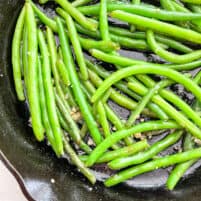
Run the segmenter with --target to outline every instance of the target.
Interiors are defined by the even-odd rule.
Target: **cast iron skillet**
[[[0,0],[0,81],[0,149],[11,164],[3,160],[16,176],[20,184],[27,196],[29,200],[46,201],[105,201],[153,201],[172,201],[176,200],[181,201],[201,201],[201,170],[198,170],[180,183],[173,192],[169,192],[162,186],[147,188],[132,188],[124,184],[109,189],[104,187],[100,182],[93,187],[80,175],[71,167],[65,159],[57,159],[53,152],[44,144],[38,143],[34,138],[31,130],[26,124],[25,120],[28,114],[23,104],[20,104],[16,99],[16,95],[13,87],[11,66],[10,61],[10,54],[11,40],[15,22],[24,0]],[[155,178],[162,179],[162,184],[164,179],[159,173],[148,176],[143,178],[145,183],[151,183]],[[56,183],[51,183],[53,178]],[[16,172],[20,173],[17,176]],[[13,168],[9,165],[12,164]]]

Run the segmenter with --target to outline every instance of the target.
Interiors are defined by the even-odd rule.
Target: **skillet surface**
[[[9,1],[0,0],[0,85],[0,149],[16,171],[20,174],[17,177],[19,182],[22,187],[24,186],[30,196],[28,197],[30,201],[32,196],[33,200],[42,201],[62,201],[66,200],[71,201],[143,201],[190,201],[200,201],[201,197],[201,170],[197,170],[194,174],[190,176],[179,184],[175,191],[171,192],[167,191],[163,187],[157,188],[141,189],[131,188],[124,185],[109,189],[105,188],[100,182],[94,187],[87,183],[83,177],[73,170],[65,159],[57,159],[51,150],[44,144],[40,144],[36,142],[28,125],[26,126],[25,120],[29,114],[25,109],[24,105],[19,103],[16,99],[12,81],[12,76],[10,60],[10,52],[11,40],[15,22],[20,9],[23,3],[23,0],[7,0]],[[6,160],[4,161],[10,168],[16,177],[16,172],[12,169]],[[155,177],[161,177],[161,174],[156,174]],[[148,179],[153,178],[150,175]],[[55,183],[52,182],[54,178]],[[146,177],[143,178],[145,181]]]

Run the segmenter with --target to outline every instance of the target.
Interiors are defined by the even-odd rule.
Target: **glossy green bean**
[[[57,29],[56,22],[50,18],[44,13],[31,1],[30,2],[35,13],[44,24],[48,26],[55,32],[57,32]]]
[[[99,50],[95,49],[91,49],[90,52],[92,56],[103,61],[115,64],[122,66],[128,66],[138,64],[145,64],[148,63],[140,60],[138,60],[132,59],[124,57],[120,57],[115,55],[105,53]]]
[[[66,0],[55,0],[55,2],[56,2],[68,13],[80,24],[87,29],[92,30],[90,31],[95,31],[97,28],[97,23],[93,21],[92,20],[87,18],[78,10],[70,3]]]
[[[137,103],[132,99],[120,93],[113,89],[111,89],[111,92],[110,97],[113,101],[119,105],[124,107],[130,110],[132,110],[136,108]],[[167,116],[162,110],[161,111],[159,107],[152,103],[150,103],[149,102],[148,107],[152,112],[151,112],[147,110],[143,110],[143,113],[153,117],[158,116],[162,119],[167,119]],[[98,87],[102,84],[103,81],[94,73],[96,72],[89,71],[89,76],[92,82]],[[135,99],[140,100],[141,100],[141,97],[139,97],[135,96]]]
[[[183,2],[193,4],[199,4],[197,5],[201,4],[201,0],[180,0]]]
[[[103,101],[99,101],[97,104],[97,111],[99,119],[99,121],[103,129],[104,137],[109,137],[107,136],[111,135],[110,128],[107,118],[103,103],[101,102]]]
[[[176,11],[176,10],[174,6],[170,0],[160,0],[160,3],[163,9],[164,8],[165,10],[172,11]]]
[[[179,128],[179,127],[175,122],[169,121],[163,122],[165,121],[149,121],[151,122],[142,123],[135,126],[129,129],[118,131],[114,133],[102,141],[101,144],[96,147],[89,156],[89,157],[85,164],[87,165],[85,166],[92,166],[103,154],[107,149],[120,140],[126,137],[137,133],[144,132],[152,130],[169,129],[175,128]]]
[[[135,74],[156,73],[165,76],[182,84],[189,90],[200,100],[199,94],[201,89],[191,80],[176,71],[168,69],[165,69],[161,67],[157,66],[145,65],[141,65],[139,69],[139,66],[130,67],[122,69],[116,72],[104,81],[102,85],[98,88],[94,95],[91,97],[92,102],[96,102],[98,98],[102,96],[102,93],[108,89],[113,84],[124,78]],[[155,103],[160,105],[166,113],[173,117],[179,124],[185,126],[187,130],[188,130],[195,136],[199,138],[201,137],[200,130],[200,129],[191,122],[183,115],[178,112],[170,105],[166,102],[159,96],[154,96],[155,97],[154,99]]]
[[[108,164],[109,168],[117,170],[118,169],[122,169],[132,165],[135,165],[140,164],[152,158],[162,151],[166,149],[170,146],[176,143],[181,137],[183,133],[182,131],[178,131],[171,134],[169,134],[164,138],[162,140],[155,142],[152,146],[151,144],[150,148],[144,151],[132,156],[119,158],[114,160],[109,163]]]
[[[180,179],[185,173],[197,160],[198,159],[194,159],[183,163],[177,164],[171,172],[166,183],[166,185],[169,190],[173,190],[177,183],[178,183]],[[189,134],[187,134],[184,141],[184,151],[192,150],[194,148],[192,140],[192,136]]]
[[[179,64],[188,63],[201,58],[201,50],[197,50],[190,53],[184,55],[180,55],[173,53],[170,52],[164,49],[158,45],[155,39],[155,37],[153,31],[149,30],[147,32],[147,40],[150,47],[154,53],[158,55],[165,60],[170,62]]]
[[[159,90],[167,86],[168,83],[169,85],[169,81],[165,80],[163,81],[162,81],[157,84],[151,89],[148,92],[140,101],[137,106],[136,109],[131,112],[131,114],[128,119],[126,123],[126,127],[131,127],[135,122],[138,117],[139,117],[143,110],[146,106],[151,100],[154,95],[158,93]]]
[[[149,111],[144,110],[143,112],[145,115],[145,113],[149,116],[153,116],[153,117],[157,116],[161,119],[168,119],[164,112],[156,105],[152,103],[150,103],[149,102],[148,107],[153,113],[152,115]],[[93,74],[96,73],[100,75],[101,77],[105,78],[105,79],[111,75],[112,74],[108,72],[102,68],[101,67],[100,65],[94,64],[88,60],[86,60],[87,65],[93,72],[94,70]],[[134,94],[129,90],[128,89],[126,85],[125,87],[125,83],[117,82],[119,83],[115,84],[116,87],[126,94],[127,94],[131,97],[139,101],[140,99],[141,101],[141,97],[139,96],[135,93]],[[115,98],[112,93],[111,95],[111,98]],[[135,81],[139,83],[140,82],[135,79]],[[100,78],[96,77],[96,81],[97,80]],[[131,81],[131,79],[127,80],[130,81]],[[130,107],[127,109],[131,109]]]
[[[137,105],[135,101],[122,94],[121,94],[115,90],[112,89],[112,91],[110,95],[111,100],[113,100],[113,101],[121,106],[122,106],[128,109],[134,109],[136,106]],[[89,77],[92,83],[97,87],[99,87],[102,83],[103,82],[93,71],[89,70]]]
[[[46,44],[44,35],[41,30],[38,30],[38,36],[39,48],[41,53],[42,59],[42,74],[43,78],[45,95],[47,107],[48,116],[53,133],[55,138],[55,142],[58,150],[59,155],[62,155],[63,153],[63,139],[62,141],[63,136],[59,122],[56,110],[56,106],[53,88],[51,80],[51,69],[49,57],[47,53],[49,52]]]
[[[195,124],[196,123],[201,129],[201,119],[199,115],[184,101],[174,93],[169,90],[166,90],[162,89],[159,93],[161,97],[165,99],[170,102],[182,111],[188,118],[193,120]],[[144,93],[142,93],[140,92],[141,95],[144,95],[149,91],[144,89],[136,83],[131,84],[131,83],[127,85],[129,85],[133,87],[134,88],[139,88],[136,90],[140,91],[144,91]],[[156,82],[155,82],[150,78],[151,79],[147,81],[147,86],[150,88],[155,86]],[[141,82],[145,83],[144,80],[139,77],[140,81],[143,81]]]
[[[110,76],[111,74],[111,73],[107,71],[101,66],[97,64],[93,63],[89,60],[87,59],[85,60],[88,68],[93,71],[101,77],[105,79],[106,78]],[[139,100],[140,97],[136,94],[134,93],[130,90],[128,88],[125,83],[121,82],[120,82],[115,85],[118,89],[119,89],[126,94],[127,94],[131,97],[137,100]]]
[[[15,88],[17,95],[17,96],[20,101],[24,101],[25,99],[24,91],[23,87],[22,78],[22,69],[20,61],[21,58],[20,51],[23,32],[23,28],[25,23],[26,11],[25,5],[21,11],[17,21],[13,37],[12,46],[12,62],[13,76],[14,80]]]
[[[72,4],[74,7],[78,7],[86,4],[90,2],[92,0],[76,0],[72,2]]]
[[[97,125],[91,112],[89,106],[83,93],[81,89],[74,63],[72,57],[70,48],[67,36],[65,33],[63,25],[60,19],[58,17],[57,19],[58,31],[62,49],[64,61],[65,65],[68,66],[68,71],[70,79],[72,85],[72,89],[77,102],[80,108],[83,118],[86,122],[91,135],[96,144],[98,144],[101,142],[102,138],[97,126]]]
[[[101,101],[101,108],[99,108],[103,114],[102,117],[104,114],[103,120],[99,119],[100,124],[105,124],[103,125],[107,128],[105,129],[108,133],[109,136],[110,132],[107,127],[108,126],[106,120],[108,117],[108,120],[114,124],[115,126],[117,125],[116,129],[122,129],[124,126],[120,119],[118,118],[117,114],[114,113],[112,109],[111,110],[107,103],[103,101],[104,96]],[[95,87],[89,81],[85,81],[84,84],[91,95],[96,91]],[[133,143],[133,140],[131,138],[127,137],[124,140],[127,145],[129,145]],[[107,96],[111,96],[111,94],[113,90],[108,90],[109,92],[109,94],[106,93]],[[117,147],[117,145],[114,145],[112,148],[116,149]],[[98,77],[94,77],[95,81],[96,80],[100,79]],[[124,102],[124,97],[122,99]],[[89,71],[89,75],[91,74]],[[91,99],[91,96],[90,97]]]
[[[109,151],[105,153],[98,159],[97,163],[105,163],[121,157],[126,157],[132,155],[133,155],[148,148],[149,146],[147,140],[143,140],[138,142],[137,142],[131,145],[121,148],[117,150]],[[88,158],[88,156],[84,155],[79,157],[84,162],[86,162]]]
[[[191,134],[199,138],[200,129],[190,121],[180,112],[178,111],[162,98],[158,95],[157,95],[153,97],[152,101],[157,104],[170,116],[175,120],[176,120],[176,122],[183,127],[184,127],[191,132]],[[133,89],[136,93],[137,92],[136,89],[137,89],[136,86],[133,85],[133,83],[128,85],[130,86],[129,87]]]
[[[141,26],[147,29],[151,29],[154,31],[161,33],[181,39],[199,44],[201,43],[201,34],[197,32],[174,25],[156,20],[154,19],[150,19],[146,17],[139,16],[134,14],[127,13],[123,11],[114,11],[111,13],[111,17],[127,22],[132,24]]]
[[[46,101],[44,88],[43,81],[42,71],[41,60],[39,56],[38,61],[38,70],[39,88],[40,99],[41,113],[42,119],[44,126],[47,137],[47,138],[49,142],[58,157],[60,155],[59,151],[57,145],[56,147],[55,139],[51,126],[48,116],[47,106]]]
[[[82,36],[77,36],[77,40],[79,37],[79,41],[82,47],[86,50],[93,49],[93,48],[102,50],[108,52],[112,51],[117,50],[120,48],[118,44],[111,41],[98,41],[87,38],[81,37]],[[56,10],[59,15],[63,17],[65,19],[66,19],[68,15],[65,11],[66,10],[60,9],[62,8],[57,8]],[[73,36],[71,36],[72,34],[70,30],[68,34],[70,38],[71,37]]]
[[[92,102],[96,102],[105,91],[111,86],[115,83],[122,79],[127,77],[131,75],[148,73],[153,74],[157,73],[158,74],[165,76],[183,85],[190,91],[199,99],[197,100],[201,100],[200,93],[201,95],[201,89],[191,80],[185,76],[180,73],[176,71],[171,69],[167,69],[159,66],[151,65],[140,65],[140,69],[139,66],[137,66],[129,67],[121,69],[111,75],[109,79],[108,77],[103,83],[92,97]]]
[[[69,86],[70,85],[70,81],[67,70],[65,66],[65,64],[64,64],[62,59],[57,59],[56,64],[56,66],[58,70],[59,75],[61,78],[61,79],[66,86]]]
[[[157,41],[168,46],[169,47],[182,52],[184,53],[188,53],[194,51],[191,48],[185,45],[180,42],[175,40],[161,35],[155,34],[155,37]],[[130,30],[124,28],[114,27],[110,26],[109,29],[110,32],[118,36],[118,35],[121,36],[136,39],[146,39],[146,33],[144,32],[135,32],[133,33],[129,31]]]
[[[120,48],[120,47],[118,43],[115,43],[111,41],[99,41],[88,38],[79,37],[80,42],[82,47],[86,50],[89,50],[94,48],[97,49],[101,50],[105,52],[109,52],[117,50],[121,49]]]
[[[201,148],[197,148],[192,150],[167,156],[145,163],[141,165],[135,166],[125,170],[113,176],[106,180],[104,184],[108,187],[110,187],[115,185],[126,180],[134,177],[140,174],[142,174],[146,172],[150,172],[151,171],[159,168],[164,167],[170,166],[175,164],[185,162],[193,159],[197,159],[201,157]]]
[[[26,87],[29,105],[30,112],[31,116],[31,121],[33,129],[35,135],[37,140],[42,141],[44,138],[44,128],[42,122],[40,105],[39,100],[38,78],[37,72],[38,72],[37,68],[38,68],[37,62],[38,56],[38,46],[37,31],[37,27],[35,18],[33,10],[30,4],[30,2],[26,2],[25,7],[26,5],[26,17],[25,22],[27,29],[27,42],[28,40],[27,47],[28,52],[27,57],[27,74],[25,79],[27,80]]]
[[[73,21],[71,17],[68,13],[65,12],[64,15],[63,15],[66,21],[67,26],[69,34],[69,37],[73,46],[73,47],[77,61],[78,65],[80,68],[80,70],[82,77],[83,80],[87,80],[88,78],[88,74],[85,62],[84,57],[82,50],[81,45],[79,41],[78,35]]]
[[[99,17],[99,25],[100,33],[102,40],[106,41],[110,41],[110,37],[108,25],[107,10],[108,5],[107,0],[101,0],[100,2]]]
[[[153,8],[149,8],[141,5],[123,4],[113,3],[108,3],[107,8],[108,8],[108,12],[113,12],[111,11],[119,10],[134,14],[150,18],[152,18],[165,21],[185,21],[199,19],[201,18],[201,16],[200,14],[181,12],[171,11],[167,11],[157,8],[158,9]],[[82,7],[79,8],[79,11],[86,15],[98,15],[100,11],[101,6],[100,4],[97,4],[93,5]]]
[[[23,42],[22,51],[22,62],[24,75],[28,75],[28,60],[27,56],[28,48],[28,38],[27,27],[25,26],[23,30],[23,35],[22,44]],[[24,76],[24,84],[26,88],[28,81],[28,79],[27,81],[28,77],[29,76]]]
[[[89,153],[91,152],[91,148],[86,144],[82,141],[80,134],[80,131],[78,127],[72,118],[69,112],[70,111],[67,111],[59,96],[56,94],[55,93],[56,102],[60,112],[63,116],[63,117],[68,124],[69,130],[68,130],[70,135],[75,143],[82,149],[87,153]]]
[[[105,53],[99,50],[93,49],[94,50],[90,50],[91,55],[98,59],[108,63],[115,64],[120,66],[125,67],[138,64],[151,64],[147,62],[142,61],[118,55],[113,55]],[[185,64],[177,64],[163,65],[164,67],[181,71],[184,70],[191,70],[196,68],[200,66],[201,64],[201,60],[200,60]],[[159,64],[152,64],[157,66]]]
[[[64,140],[64,148],[67,153],[68,154],[70,158],[72,163],[76,166],[77,166],[78,170],[93,184],[95,184],[96,180],[96,178],[92,173],[83,163],[79,158],[69,143],[65,138]]]
[[[128,37],[124,37],[119,35],[117,35],[110,33],[111,40],[115,42],[121,46],[122,47],[126,48],[135,49],[148,50],[148,46],[146,42],[144,40],[134,39]],[[82,33],[94,38],[99,39],[101,38],[100,33],[99,31],[93,32],[90,31],[84,28],[77,24],[76,23],[76,27],[78,31],[78,32]]]

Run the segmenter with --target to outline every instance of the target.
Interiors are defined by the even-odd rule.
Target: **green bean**
[[[120,48],[119,45],[111,41],[98,41],[86,38],[80,37],[82,36],[77,36],[79,39],[81,46],[86,50],[93,49],[93,48],[102,50],[107,52],[107,51],[109,52],[114,50],[118,50]],[[56,10],[65,20],[67,17],[67,13],[62,9],[61,8],[57,8]],[[71,36],[72,34],[70,30],[68,34],[70,38],[71,37],[73,36]]]
[[[184,163],[178,164],[171,172],[166,183],[166,185],[169,190],[173,190],[176,185],[179,181],[180,179],[185,173],[197,160],[191,160]],[[194,143],[192,137],[188,132],[186,135],[183,143],[183,147],[185,151],[192,150],[194,147]],[[196,112],[197,113],[199,114],[200,110],[200,102],[196,100],[192,106],[192,107]]]
[[[106,114],[110,122],[114,125],[116,129],[121,130],[124,128],[123,122],[121,120],[114,111],[110,108],[108,104],[104,104],[104,109],[105,107]]]
[[[109,168],[117,170],[117,169],[121,169],[129,166],[134,165],[140,164],[152,158],[162,151],[166,149],[170,146],[176,143],[181,137],[183,133],[182,131],[177,131],[175,132],[166,136],[166,137],[150,146],[150,148],[144,151],[132,156],[119,158],[114,160],[109,163],[108,164]]]
[[[41,111],[42,119],[45,129],[47,137],[47,138],[56,154],[58,156],[60,155],[59,151],[56,145],[54,136],[50,123],[48,116],[47,106],[46,101],[44,87],[43,83],[43,79],[41,67],[41,61],[39,56],[38,59],[38,71],[39,87],[40,101]]]
[[[121,11],[114,11],[111,13],[111,17],[130,23],[141,26],[147,29],[151,29],[158,32],[163,33],[167,35],[167,34],[174,37],[199,44],[201,43],[201,34],[197,32],[174,25],[156,20],[155,19],[151,19],[133,14],[128,13]]]
[[[142,0],[132,0],[131,3],[135,5],[140,5],[141,1]],[[136,28],[134,25],[131,25],[130,30],[132,32],[134,32]]]
[[[60,83],[59,73],[58,72],[56,67],[57,57],[57,51],[56,44],[53,32],[52,31],[48,26],[47,28],[46,34],[47,36],[47,42],[48,48],[50,55],[51,67],[53,74],[56,87],[56,89],[62,99],[65,106],[68,110],[69,111],[70,111],[70,107],[69,106],[65,100],[64,95],[61,88]],[[58,115],[59,123],[60,122],[62,122],[62,126],[64,126],[64,123],[60,120],[63,120],[61,116],[61,118]],[[58,113],[60,114],[56,109],[57,115],[59,114]],[[66,126],[65,127],[66,129]]]
[[[51,19],[44,13],[31,1],[30,2],[31,4],[33,9],[36,14],[44,24],[48,26],[55,32],[57,32],[57,28],[56,23],[55,21]]]
[[[201,0],[180,0],[183,2],[193,4],[201,4]]]
[[[63,116],[66,122],[68,122],[69,131],[68,131],[70,135],[76,144],[82,148],[85,152],[90,153],[91,151],[90,147],[83,142],[80,136],[80,132],[78,127],[72,118],[69,112],[70,111],[67,111],[59,96],[56,94],[55,94],[57,106],[58,106],[59,110]]]
[[[106,113],[107,116],[109,121],[114,125],[115,129],[120,130],[122,130],[124,128],[124,124],[123,123],[116,113],[110,108],[108,104],[105,103],[104,106]],[[126,137],[124,140],[127,145],[129,145],[133,144],[133,139],[130,137]]]
[[[80,71],[82,75],[82,79],[85,80],[89,79],[88,78],[88,74],[85,62],[84,57],[81,46],[79,41],[78,36],[74,23],[72,19],[68,13],[64,13],[64,18],[65,18],[68,30],[70,39],[72,43],[75,54],[77,59],[78,65],[80,67]]]
[[[159,93],[161,96],[162,97],[166,99],[166,100],[170,102],[186,114],[187,117],[191,119],[200,127],[201,127],[201,120],[200,116],[196,113],[195,112],[192,108],[179,97],[175,94],[172,92],[168,90],[161,90]],[[130,86],[132,86],[133,90],[135,88],[139,88],[136,90],[140,91],[144,91],[144,93],[142,93],[140,92],[141,95],[144,95],[149,91],[144,89],[136,83],[130,84],[132,83],[127,84]],[[151,79],[147,82],[147,85],[150,89],[150,87],[154,87],[156,83]],[[145,83],[143,79],[142,79],[138,76],[143,83]],[[134,85],[136,86],[133,86]]]
[[[106,112],[103,104],[102,101],[99,101],[97,104],[97,108],[98,118],[101,125],[102,126],[105,138],[109,136],[110,135],[111,135],[109,123],[107,119]],[[121,148],[119,146],[115,144],[115,145],[112,146],[113,149],[117,149]]]
[[[149,50],[149,48],[146,42],[146,41],[138,39],[132,39],[127,37],[117,36],[119,35],[110,34],[111,40],[119,44],[121,44],[119,45],[123,48],[136,49],[145,50]],[[167,46],[163,47],[166,48],[166,47]]]
[[[93,50],[90,50],[91,55],[96,58],[99,59],[100,59],[105,62],[113,62],[113,61],[116,63],[113,63],[121,66],[128,66],[138,64],[144,64],[148,63],[143,61],[127,58],[125,58],[110,54],[107,54],[101,51],[96,49],[91,49]]]
[[[110,97],[113,101],[119,105],[124,107],[130,110],[132,110],[136,108],[137,103],[133,100],[126,96],[120,93],[113,89],[111,89],[111,92]],[[154,112],[153,114],[152,112],[145,110],[143,110],[143,113],[148,115],[149,116],[155,117],[154,113],[155,113],[162,119],[167,119],[167,115],[156,105],[152,103],[149,103],[148,106],[150,110]],[[89,70],[89,76],[92,82],[98,87],[102,84],[103,81],[93,72]],[[137,98],[139,101],[141,98],[134,97]]]
[[[183,63],[188,63],[201,58],[201,50],[194,51],[190,53],[183,55],[178,55],[174,53],[169,52],[166,50],[160,47],[157,43],[155,39],[153,31],[149,30],[147,32],[147,40],[150,47],[155,54],[159,55],[159,56],[167,61],[174,63],[182,64]]]
[[[110,41],[110,37],[108,25],[107,13],[107,9],[108,5],[107,0],[101,0],[100,2],[99,17],[99,23],[100,33],[102,40],[106,41]]]
[[[201,89],[191,80],[180,73],[176,71],[171,69],[167,69],[159,66],[149,65],[140,65],[140,69],[139,66],[137,66],[129,67],[121,69],[111,75],[109,79],[108,77],[103,83],[92,97],[92,102],[96,102],[108,88],[118,81],[131,75],[138,74],[142,74],[147,73],[154,74],[156,73],[167,77],[173,80],[178,82],[178,83],[182,84],[198,98],[198,100],[201,100],[200,93],[201,93]]]
[[[96,58],[108,63],[115,64],[120,66],[125,67],[138,64],[151,64],[151,63],[146,62],[138,60],[125,57],[118,55],[113,55],[105,53],[99,50],[93,49],[94,50],[90,50],[90,53]],[[200,60],[185,64],[177,64],[165,65],[164,63],[164,67],[177,70],[191,70],[196,68],[200,66],[201,64],[201,60]],[[159,66],[158,65],[158,64],[152,64],[153,65]]]
[[[179,73],[173,70],[167,69],[165,69],[161,67],[148,65],[149,66],[143,65],[145,66],[141,65],[139,69],[139,66],[130,67],[122,69],[114,73],[109,77],[111,78],[107,78],[99,88],[92,97],[91,100],[92,102],[96,102],[99,97],[113,84],[126,77],[134,74],[155,73],[165,76],[173,80],[177,79],[177,82],[182,84],[195,95],[198,99],[199,100],[200,99],[199,94],[200,89],[193,81]],[[155,103],[160,105],[166,113],[173,117],[180,125],[182,125],[188,130],[195,136],[199,138],[201,137],[200,133],[200,129],[199,129],[191,122],[184,116],[178,112],[170,105],[166,102],[159,96],[154,96],[154,101]]]
[[[158,93],[158,92],[160,89],[165,87],[165,85],[166,87],[168,82],[168,84],[170,83],[166,80],[165,80],[163,81],[162,81],[157,84],[151,89],[150,90],[141,100],[138,104],[135,110],[133,110],[126,124],[126,127],[131,127],[135,122],[135,121],[139,116],[142,112],[143,110],[150,101],[155,94]]]
[[[103,101],[98,101],[97,105],[97,109],[99,120],[100,123],[103,129],[104,136],[107,137],[110,135],[111,135],[110,130],[109,124],[107,120],[106,114],[103,103],[101,102]]]
[[[137,49],[146,50],[148,49],[148,47],[147,43],[143,40],[139,40],[133,39],[126,37],[121,36],[113,34],[110,34],[111,40],[117,43],[122,47],[127,48]],[[82,33],[94,38],[98,39],[102,38],[100,36],[100,32],[96,31],[97,32],[92,32],[86,29],[85,29],[79,25],[77,24],[76,23],[76,27],[78,31],[78,32]]]
[[[38,30],[38,36],[39,46],[43,62],[42,65],[42,74],[43,78],[45,95],[47,107],[48,116],[52,129],[55,139],[56,146],[58,147],[58,151],[61,156],[63,153],[63,144],[62,140],[63,136],[59,122],[56,110],[56,105],[55,100],[52,83],[51,80],[51,70],[49,57],[47,53],[49,52],[46,44],[44,35],[41,30]]]
[[[91,173],[91,171],[87,168],[86,167],[79,158],[75,152],[72,148],[69,143],[65,138],[64,140],[64,146],[65,150],[69,156],[73,164],[76,165],[79,171],[93,184],[95,184],[96,180],[95,176]]]
[[[48,2],[50,0],[39,0],[40,5],[41,4],[44,4]]]
[[[137,105],[135,101],[122,94],[121,94],[116,91],[112,89],[112,91],[110,95],[111,100],[112,100],[121,106],[122,106],[128,109],[134,109],[136,106]],[[93,71],[89,70],[89,77],[92,83],[97,87],[99,87],[102,83],[103,82]]]
[[[189,168],[190,167],[198,160],[196,159],[192,159],[194,160],[190,160],[186,162],[178,164],[171,172],[168,178],[166,185],[169,190],[173,190],[176,185],[180,179]],[[185,138],[184,144],[185,148],[184,150],[186,151],[191,150],[194,148],[193,145],[192,140],[192,136],[189,134],[187,134]]]
[[[163,157],[137,166],[132,167],[117,174],[111,177],[105,181],[105,185],[108,187],[115,185],[126,180],[134,177],[140,174],[154,170],[159,168],[164,167],[170,166],[175,164],[185,162],[190,160],[197,159],[201,157],[201,148],[197,148],[192,150]]]
[[[103,41],[91,40],[93,39],[79,37],[80,42],[82,47],[86,50],[89,50],[94,48],[97,49],[101,50],[105,52],[109,52],[117,50],[121,49],[120,48],[119,44],[115,43],[111,41]]]
[[[101,110],[99,113],[102,111],[102,113],[107,113],[102,115],[102,116],[104,115],[104,118],[103,119],[106,119],[108,117],[109,121],[111,121],[114,125],[117,125],[117,127],[115,128],[122,129],[124,126],[120,119],[118,118],[118,116],[113,112],[114,111],[109,108],[109,106],[103,100],[104,96],[101,101],[103,102],[101,103],[101,108],[99,108]],[[85,81],[84,84],[88,90],[88,91],[90,91],[91,94],[93,94],[96,90],[95,87],[89,81]],[[124,139],[126,144],[129,145],[133,143],[133,140],[131,138],[128,137]],[[105,120],[100,120],[100,124],[103,124],[104,121],[104,126],[107,128],[105,130],[107,130],[108,134],[110,133],[107,126],[107,122],[105,122]],[[113,90],[108,90],[109,91],[108,96],[110,96],[111,95],[111,93]],[[117,148],[117,145],[113,146],[114,149],[116,149]],[[95,78],[95,80],[98,80],[99,78],[97,77],[97,79]],[[103,112],[102,110],[104,110]],[[107,93],[106,93],[107,96]],[[91,95],[90,98],[91,98]],[[107,116],[106,116],[107,115]]]
[[[189,6],[193,12],[197,13],[201,13],[201,9],[200,6],[196,5],[189,5]]]
[[[28,48],[28,38],[27,27],[25,26],[23,31],[23,35],[22,44],[23,42],[22,51],[22,62],[24,75],[28,75],[28,60],[27,56]],[[28,82],[27,77],[28,76],[24,76],[24,82],[26,88]]]
[[[184,6],[180,1],[179,3],[175,1],[172,1],[172,3],[177,11],[182,12],[190,12],[190,10],[185,7]]]
[[[97,28],[97,23],[89,19],[88,19],[78,10],[70,3],[66,0],[55,0],[55,2],[56,2],[68,13],[80,24],[87,29],[92,30],[90,31],[95,31]]]
[[[175,40],[161,35],[155,34],[155,37],[157,41],[168,46],[169,47],[182,52],[187,53],[192,52],[192,49],[178,41]],[[133,33],[128,30],[124,28],[114,27],[110,26],[109,29],[110,32],[118,36],[118,35],[121,36],[136,39],[146,39],[146,33],[144,32],[137,32]]]
[[[171,11],[176,11],[176,10],[173,4],[172,5],[172,1],[168,0],[160,0],[160,3],[162,7],[166,10]]]
[[[167,115],[156,105],[152,103],[149,103],[148,106],[149,109],[154,112],[152,115],[149,111],[144,110],[143,112],[150,116],[150,115],[154,117],[156,116],[153,114],[155,113],[160,119],[167,119]],[[109,77],[111,73],[109,73],[105,70],[102,69],[99,65],[95,64],[96,65],[92,64],[89,60],[86,60],[87,66],[92,70],[104,78],[105,78]],[[141,97],[137,95],[132,93],[133,92],[128,91],[128,89],[129,88],[125,87],[125,84],[121,84],[119,81],[115,86],[121,90],[126,94],[127,94],[137,100],[141,100]],[[113,95],[111,95],[111,98],[113,98]],[[99,79],[97,78],[96,78],[97,80]],[[113,100],[115,101],[114,98]],[[130,79],[129,80],[130,82]]]
[[[148,148],[149,146],[147,140],[144,140],[137,142],[131,145],[121,148],[117,150],[109,151],[105,153],[98,159],[97,163],[105,163],[113,160],[117,158],[124,157],[128,156],[133,155]],[[84,162],[86,162],[89,156],[83,155],[79,158]]]
[[[107,71],[101,66],[97,64],[91,62],[91,61],[87,59],[85,60],[88,68],[93,71],[100,76],[105,79],[106,78],[110,76],[111,74],[111,73]],[[118,89],[119,89],[126,94],[127,94],[131,97],[138,100],[140,97],[136,94],[134,93],[130,90],[129,90],[125,84],[125,83],[122,82],[121,84],[120,82],[115,85]]]
[[[16,89],[17,96],[20,101],[24,101],[25,99],[23,88],[22,77],[20,58],[20,46],[22,38],[23,30],[23,28],[25,21],[26,10],[25,5],[22,9],[16,24],[15,31],[13,36],[12,47],[12,58],[13,74],[15,86],[15,91]]]
[[[157,19],[165,21],[181,21],[196,20],[201,18],[201,16],[200,14],[181,12],[171,11],[167,11],[157,8],[149,8],[144,6],[138,5],[124,4],[112,3],[108,3],[107,8],[109,13],[110,12],[117,10],[119,10],[134,14],[146,17]],[[81,7],[79,9],[83,14],[88,15],[98,15],[100,11],[101,6],[100,4],[97,4],[93,5]]]
[[[62,128],[67,132],[69,131],[69,127],[66,122],[58,108],[55,109],[57,109],[57,113],[59,120],[60,123]]]
[[[74,7],[78,7],[88,3],[92,0],[76,0],[72,2],[72,4]]]
[[[80,134],[82,139],[86,136],[88,129],[86,124],[85,122],[82,126],[81,131],[80,129]]]
[[[41,111],[40,107],[39,98],[38,79],[37,72],[38,64],[37,66],[38,53],[38,49],[37,30],[36,23],[33,10],[29,2],[26,2],[25,7],[26,5],[26,21],[25,21],[27,29],[27,42],[28,40],[27,47],[28,52],[27,57],[27,73],[25,80],[27,80],[26,86],[27,88],[27,93],[29,105],[29,107],[31,115],[31,119],[33,130],[37,140],[42,141],[44,138],[44,130],[41,117]]]
[[[167,122],[161,121],[151,121],[149,122],[143,123],[136,125],[133,127],[129,129],[118,131],[114,133],[105,139],[93,150],[85,164],[87,165],[85,166],[92,166],[103,154],[107,149],[120,140],[126,137],[137,133],[144,132],[152,130],[169,129],[175,128],[179,128],[179,126],[175,123],[171,121],[165,121]]]
[[[67,70],[65,66],[65,64],[64,64],[62,59],[57,59],[56,64],[56,66],[58,70],[59,75],[61,78],[61,79],[66,86],[69,86],[70,84],[70,82]]]
[[[153,97],[152,101],[157,104],[170,116],[175,120],[179,123],[178,124],[190,131],[192,134],[193,135],[199,138],[200,129],[196,126],[190,121],[181,113],[179,112],[167,102],[162,98],[158,95],[157,95]],[[128,86],[133,89],[136,93],[136,86],[134,86],[133,84]]]
[[[64,28],[62,23],[60,19],[58,17],[57,19],[58,31],[62,49],[64,61],[65,65],[68,66],[68,72],[72,86],[72,87],[74,94],[74,95],[82,113],[83,117],[86,122],[91,135],[96,144],[98,144],[101,142],[102,138],[97,126],[97,125],[91,112],[89,106],[83,93],[81,89],[74,63],[73,61],[67,36],[65,34]]]

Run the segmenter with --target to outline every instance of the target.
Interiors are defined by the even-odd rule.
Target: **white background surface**
[[[0,201],[27,201],[27,200],[21,190],[19,185],[15,179],[15,178],[5,166],[1,160],[0,161]]]

